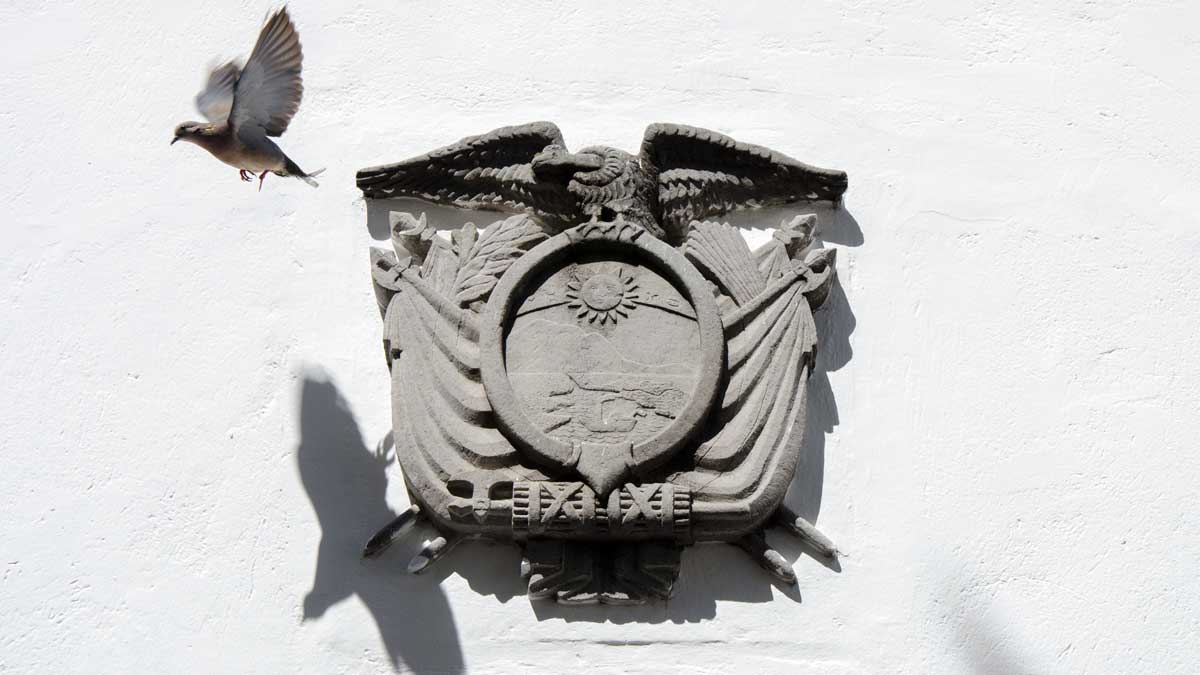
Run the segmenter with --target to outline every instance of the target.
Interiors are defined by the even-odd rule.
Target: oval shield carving
[[[683,410],[697,384],[700,367],[700,335],[693,308],[676,289],[650,268],[622,261],[600,258],[566,265],[539,282],[535,291],[519,305],[504,345],[506,367],[515,395],[533,424],[552,438],[574,443],[635,444],[660,434]]]
[[[635,475],[666,461],[695,432],[714,401],[723,364],[723,337],[715,303],[706,283],[675,250],[652,238],[640,236],[642,230],[626,223],[592,223],[554,237],[531,250],[506,274],[491,297],[481,331],[483,383],[500,423],[538,463],[574,471],[599,494],[606,494],[631,473]]]

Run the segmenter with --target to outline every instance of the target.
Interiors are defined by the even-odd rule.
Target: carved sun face
[[[567,284],[568,307],[576,311],[577,318],[585,318],[592,323],[616,323],[620,317],[627,317],[629,313],[636,305],[638,284],[626,268],[613,265],[605,265],[588,269],[580,269]]]

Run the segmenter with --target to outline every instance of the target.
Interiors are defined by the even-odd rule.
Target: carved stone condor
[[[764,539],[767,528],[779,526],[793,533],[831,565],[838,554],[832,542],[782,502],[800,460],[806,410],[806,382],[815,365],[818,331],[813,316],[835,280],[835,249],[813,248],[816,215],[782,222],[768,242],[752,250],[735,226],[711,219],[737,209],[805,201],[839,202],[847,185],[845,173],[811,167],[776,152],[701,129],[659,123],[648,128],[639,156],[600,146],[569,154],[555,125],[543,122],[493,131],[404,162],[359,171],[358,184],[367,198],[409,197],[453,206],[518,212],[481,229],[470,223],[442,238],[422,214],[392,213],[392,251],[372,251],[372,279],[383,322],[383,347],[391,376],[394,443],[412,505],[368,542],[363,555],[377,557],[415,523],[437,530],[408,567],[419,574],[464,538],[511,540],[521,547],[530,597],[569,603],[627,604],[669,597],[679,571],[681,549],[697,542],[725,542],[740,546],[783,584],[796,583],[790,563]]]
[[[742,143],[717,132],[678,124],[653,124],[647,128],[639,156],[605,146],[588,147],[576,153],[568,152],[559,129],[548,121],[496,129],[402,162],[363,169],[357,173],[357,184],[367,198],[415,198],[456,207],[528,213],[556,232],[589,220],[623,219],[640,225],[655,236],[673,243],[683,242],[690,221],[720,216],[735,210],[809,201],[839,202],[848,185],[845,172],[814,167],[764,147]]]

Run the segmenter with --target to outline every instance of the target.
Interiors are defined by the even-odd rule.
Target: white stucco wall
[[[699,3],[292,2],[306,54],[304,104],[281,145],[304,167],[327,167],[320,189],[269,176],[262,194],[194,146],[167,147],[173,125],[189,117],[206,62],[247,52],[268,4],[256,0],[178,3],[124,2],[5,2],[0,7],[3,255],[0,259],[0,669],[16,672],[381,672],[392,659],[402,670],[865,673],[1190,673],[1200,658],[1200,510],[1197,506],[1200,356],[1200,177],[1198,5],[1182,1]],[[426,577],[406,577],[404,550],[365,565],[355,555],[387,502],[406,503],[398,473],[366,458],[390,429],[388,390],[367,266],[368,212],[352,180],[358,167],[405,158],[476,132],[537,119],[557,121],[573,148],[598,142],[635,150],[647,123],[669,120],[709,127],[851,175],[845,215],[823,219],[824,239],[839,247],[840,287],[819,319],[823,337],[807,463],[789,498],[846,551],[840,574],[801,557],[797,592],[783,593],[739,551],[718,546],[688,552],[676,598],[663,607],[557,609],[526,600],[512,546],[463,545]],[[800,549],[777,536],[789,559]]]

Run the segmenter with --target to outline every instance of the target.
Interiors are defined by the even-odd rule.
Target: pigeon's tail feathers
[[[322,173],[325,169],[321,168],[310,173],[304,174],[295,174],[302,180],[313,187],[318,187],[319,183],[312,178]]]
[[[311,172],[305,172],[293,161],[289,158],[285,156],[285,167],[286,175],[298,177],[305,182],[314,187],[318,187],[318,182],[312,178],[324,172],[324,168]]]

